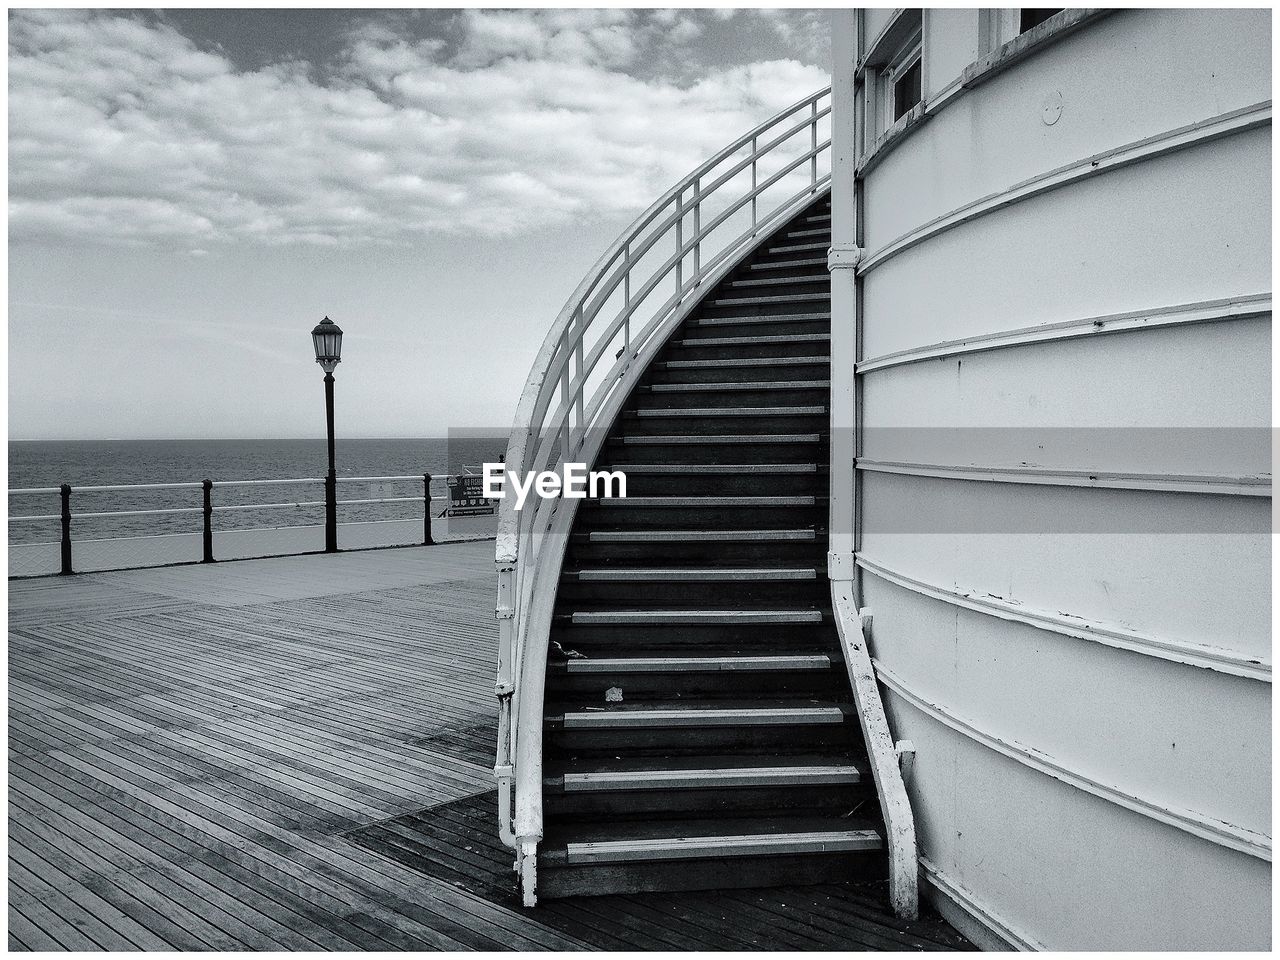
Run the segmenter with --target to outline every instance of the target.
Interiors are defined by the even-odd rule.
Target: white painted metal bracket
[[[856,269],[861,259],[862,251],[855,243],[834,243],[828,251],[828,271],[834,271],[840,269]]]
[[[827,554],[827,566],[828,578],[832,581],[852,581],[856,575],[856,565],[854,555],[851,551],[832,551]]]
[[[913,769],[916,752],[913,742],[909,740],[896,741],[895,748],[898,758],[900,770],[904,784],[910,781]]]

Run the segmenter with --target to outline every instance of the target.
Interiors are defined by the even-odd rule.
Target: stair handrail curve
[[[572,293],[543,342],[520,397],[505,457],[506,469],[521,474],[556,468],[574,456],[595,457],[606,421],[672,328],[700,300],[698,287],[722,276],[738,257],[830,185],[831,148],[829,128],[831,86],[827,86],[794,103],[722,148],[663,194],[614,241]],[[542,834],[541,786],[541,717],[547,646],[541,625],[549,625],[555,582],[539,585],[547,575],[558,575],[562,549],[546,551],[540,542],[552,527],[566,533],[578,500],[532,497],[517,512],[513,496],[500,499],[495,549],[499,646],[495,689],[499,707],[498,740],[494,771],[498,786],[499,830],[503,843],[514,850],[527,904],[533,905],[534,855]],[[750,204],[750,227],[729,241],[712,246],[707,237]],[[634,316],[674,273],[674,289],[637,332],[632,330]],[[653,268],[641,266],[647,254],[673,239],[672,253]],[[765,199],[765,192],[780,185],[785,192],[791,179],[809,181],[780,200]],[[703,211],[712,197],[725,203],[704,224]],[[750,187],[739,195],[731,185],[750,170]],[[601,372],[600,365],[622,334],[612,364]],[[603,309],[619,291],[622,303],[617,312]],[[762,159],[781,164],[761,178]],[[599,379],[592,393],[586,388],[594,374]],[[530,650],[530,639],[541,638],[537,649]]]

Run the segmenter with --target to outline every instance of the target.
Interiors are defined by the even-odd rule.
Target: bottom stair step
[[[713,817],[694,820],[655,820],[631,823],[579,823],[549,836],[539,850],[538,895],[544,897],[651,891],[706,890],[880,879],[885,875],[883,836],[872,821],[829,816],[754,818]]]
[[[880,850],[884,843],[875,830],[845,830],[810,832],[665,838],[567,843],[565,850],[565,862],[570,865],[581,863],[613,863],[633,861],[711,858],[775,855],[814,854]]]

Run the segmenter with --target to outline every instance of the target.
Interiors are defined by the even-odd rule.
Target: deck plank
[[[491,767],[494,745],[492,543],[481,542],[11,581],[9,628],[10,829],[9,942],[10,949],[671,949],[968,948],[938,920],[903,925],[886,914],[878,892],[838,886],[757,891],[571,899],[524,910],[514,894],[509,853],[496,839]]]

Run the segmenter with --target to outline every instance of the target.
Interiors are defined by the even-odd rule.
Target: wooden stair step
[[[818,537],[813,529],[751,529],[747,530],[653,530],[631,531],[589,531],[588,541],[598,543],[692,541],[811,541]]]
[[[566,772],[560,777],[547,779],[566,792],[605,792],[651,790],[685,790],[782,786],[851,785],[861,782],[862,774],[856,765],[845,763],[759,766],[724,766],[693,768],[619,770],[583,772]]]
[[[790,381],[780,380],[778,381],[743,381],[652,384],[648,389],[651,393],[715,392],[785,390],[810,390],[829,389],[830,380],[796,380]]]
[[[573,611],[569,618],[573,625],[708,625],[817,624],[823,621],[823,611],[806,609],[761,609],[741,610],[692,609],[688,610],[647,609],[643,610]]]
[[[743,358],[699,360],[669,361],[654,365],[659,369],[709,369],[755,367],[799,366],[814,365],[827,365],[830,361],[829,355],[815,356],[760,358]]]
[[[698,317],[685,322],[690,326],[709,326],[740,325],[787,322],[814,322],[830,320],[830,311],[804,313],[790,313],[783,315],[751,315],[724,317]]]
[[[816,228],[812,229],[793,231],[788,232],[788,239],[795,238],[819,236],[829,238],[831,234],[830,228]]]
[[[570,864],[627,862],[668,859],[689,859],[779,855],[817,854],[857,851],[873,851],[883,848],[883,841],[874,830],[833,831],[662,838],[568,843],[565,848],[566,862]]]
[[[826,250],[830,246],[829,242],[810,242],[808,243],[783,245],[769,248],[764,251],[768,255],[783,253],[795,253],[814,250]],[[820,233],[824,233],[827,231],[814,231]]]
[[[745,579],[760,581],[769,580],[810,580],[818,578],[816,568],[707,568],[624,568],[586,569],[565,573],[566,577],[575,577],[580,581],[730,581]]]
[[[825,414],[828,408],[824,405],[802,405],[804,406],[696,408],[664,407],[660,408],[644,408],[635,410],[634,414],[639,417],[649,418],[662,417],[763,417],[808,416]]]
[[[827,654],[802,654],[798,655],[672,657],[621,657],[568,659],[565,664],[566,672],[575,674],[676,673],[761,672],[819,671],[831,669],[833,662]]]
[[[677,708],[621,705],[616,709],[603,709],[575,711],[566,710],[560,717],[560,724],[565,730],[660,728],[684,728],[782,726],[811,726],[844,724],[847,717],[846,709],[832,705],[821,706],[715,707],[681,707]]]
[[[803,218],[803,222],[809,223],[812,222],[830,222],[831,216],[829,212],[823,213],[808,214]]]
[[[694,464],[623,464],[601,469],[620,470],[628,474],[649,475],[724,474],[750,473],[767,474],[806,474],[818,472],[818,465],[813,463],[724,464],[720,463],[696,463]]]
[[[830,291],[818,293],[797,293],[748,297],[736,297],[709,301],[709,306],[738,306],[817,301],[830,299]]]
[[[825,273],[819,274],[801,275],[733,280],[727,285],[731,287],[766,287],[776,285],[801,284],[812,284],[829,282],[829,275]]]
[[[780,343],[815,342],[825,342],[830,340],[830,333],[810,333],[806,334],[770,335],[754,337],[725,337],[686,339],[674,341],[674,345],[682,347],[739,346]]]
[[[810,258],[785,261],[779,261],[756,263],[749,266],[749,271],[762,271],[780,269],[789,269],[809,267],[813,266],[827,268],[827,262],[826,258]]]
[[[620,438],[624,445],[678,445],[685,444],[702,446],[716,444],[808,444],[821,442],[821,435],[816,433],[804,434],[748,434],[714,435],[627,435]]]
[[[736,507],[760,507],[815,506],[818,498],[811,495],[793,496],[668,496],[612,498],[596,498],[588,501],[593,504],[612,507],[659,508],[684,507],[693,508]]]

